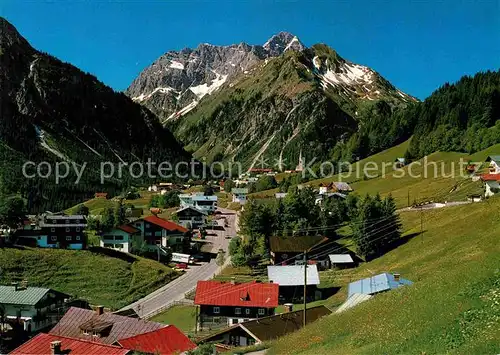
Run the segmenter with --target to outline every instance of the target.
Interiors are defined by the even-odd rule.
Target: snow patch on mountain
[[[144,93],[138,96],[132,98],[132,100],[139,102],[143,101],[148,99],[156,93],[159,92],[165,94],[172,92],[178,93],[179,92],[170,87],[157,87],[150,93],[146,95]]]
[[[335,86],[344,85],[342,84],[349,85],[362,84],[364,83],[369,84],[373,83],[374,79],[374,73],[369,68],[356,64],[346,63],[340,67],[340,71],[336,72],[330,69],[329,69],[323,74],[318,76],[322,79],[322,85],[325,89],[329,85]],[[316,67],[316,63],[313,58],[314,63]]]
[[[170,66],[168,67],[172,68],[182,70],[184,69],[184,65],[182,63],[175,61],[171,61]]]
[[[294,43],[299,44],[300,42],[297,36],[294,36],[292,40],[288,43],[284,50],[285,51],[289,50],[294,44]]]
[[[189,90],[190,90],[200,99],[206,95],[209,95],[221,87],[226,81],[228,77],[228,75],[222,75],[215,72],[214,73],[216,74],[216,78],[212,80],[210,84],[205,83],[197,86],[190,87]]]
[[[313,63],[315,68],[318,70],[320,70],[321,65],[321,61],[318,56],[315,56],[313,59]]]

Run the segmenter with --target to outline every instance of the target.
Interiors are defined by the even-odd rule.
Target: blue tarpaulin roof
[[[348,298],[355,293],[372,295],[381,292],[397,288],[401,286],[414,284],[409,280],[400,277],[399,281],[395,281],[393,274],[387,273],[383,273],[378,275],[377,275],[350,283],[348,287]]]

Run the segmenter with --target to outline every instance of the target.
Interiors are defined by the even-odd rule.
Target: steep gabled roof
[[[196,348],[196,346],[189,338],[173,325],[165,326],[167,327],[150,332],[123,339],[119,340],[119,344],[125,348],[146,353],[167,355],[165,354],[178,354]]]
[[[99,343],[108,344],[113,344],[118,340],[149,332],[155,330],[165,327],[165,325],[158,323],[135,318],[132,318],[111,313],[105,313],[99,316],[95,311],[75,307],[71,307],[63,317],[48,334],[54,335],[89,340]],[[95,324],[98,331],[97,326],[101,326],[108,325],[104,333],[99,337],[84,334],[82,327],[90,329],[91,324]]]
[[[36,336],[12,351],[10,354],[20,355],[24,355],[28,354],[33,355],[45,355],[51,353],[51,342],[56,341],[61,341],[61,354],[82,355],[100,355],[104,354],[109,355],[124,355],[130,353],[131,351],[118,346],[103,344],[85,340],[53,335],[51,334],[40,333]]]
[[[164,229],[171,231],[178,231],[184,233],[188,232],[188,229],[173,222],[168,220],[163,219],[153,215],[154,216],[149,216],[144,218],[144,221],[154,224]]]
[[[208,281],[198,281],[196,290],[196,294],[194,303],[198,305],[231,306],[251,307],[274,308],[278,306],[278,301],[279,285],[271,283],[259,283],[255,281],[246,283],[236,284],[229,282],[223,282],[210,280]]]
[[[298,330],[303,327],[303,310],[299,310],[291,312],[278,314],[271,316],[263,317],[258,319],[240,323],[236,325],[226,328],[218,332],[200,340],[200,342],[209,342],[219,340],[223,334],[229,332],[238,327],[246,332],[257,341],[261,342],[276,339]],[[321,306],[311,307],[306,310],[306,324],[312,323],[322,317],[333,313],[326,307],[322,305]]]
[[[500,155],[491,155],[487,157],[486,162],[493,161],[498,164],[500,163]]]
[[[24,289],[18,289],[16,290],[15,286],[6,286],[0,285],[0,304],[8,304],[31,305],[35,305],[49,292],[53,292],[59,294],[63,298],[69,298],[70,296],[47,288],[33,287],[30,286]]]

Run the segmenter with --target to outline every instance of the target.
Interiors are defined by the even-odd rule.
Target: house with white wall
[[[245,204],[247,200],[247,196],[249,192],[249,189],[247,188],[233,188],[231,191],[231,192],[233,196],[232,202],[243,204]]]
[[[489,163],[489,173],[492,174],[500,174],[500,155],[490,155],[486,160],[486,162]]]
[[[207,213],[211,214],[216,211],[218,198],[214,195],[206,196],[202,193],[195,193],[193,194],[180,194],[179,197],[180,201],[180,205],[182,208],[190,206],[190,207],[194,207],[199,210]]]
[[[497,193],[500,192],[500,174],[483,174],[485,175],[481,175],[481,179],[484,183],[485,189],[485,196],[487,197],[492,196]]]
[[[132,252],[134,243],[140,239],[140,230],[130,225],[123,225],[112,229],[108,232],[103,233],[100,237],[100,246],[128,253]]]
[[[180,209],[175,212],[178,218],[178,223],[182,226],[186,228],[196,229],[205,224],[207,217],[207,212],[198,209],[192,206],[187,206]]]
[[[21,326],[23,330],[29,333],[33,333],[53,325],[57,323],[67,309],[66,302],[70,299],[69,295],[48,288],[32,287],[22,283],[14,283],[10,286],[0,285],[0,306],[3,310],[5,315],[5,323],[10,325],[13,329],[17,326]],[[6,324],[0,324],[1,328]]]

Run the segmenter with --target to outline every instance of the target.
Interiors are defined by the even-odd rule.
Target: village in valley
[[[340,181],[318,182],[300,178],[301,171],[275,172],[271,169],[252,169],[235,180],[206,181],[195,184],[158,183],[147,187],[130,189],[119,197],[96,191],[94,198],[63,212],[23,216],[17,228],[7,228],[0,239],[3,248],[44,250],[48,253],[58,250],[100,254],[105,258],[131,259],[144,258],[164,265],[175,273],[166,284],[159,284],[146,295],[127,304],[94,304],[92,298],[69,294],[65,289],[48,288],[32,284],[29,277],[0,286],[2,346],[16,354],[30,353],[31,349],[48,349],[56,355],[68,340],[81,350],[100,353],[184,353],[205,345],[222,352],[238,349],[256,349],[331,314],[340,314],[383,293],[414,285],[418,280],[408,279],[395,268],[369,270],[367,277],[356,278],[349,270],[363,270],[366,262],[380,257],[399,245],[403,234],[399,214],[420,214],[425,210],[482,201],[498,192],[499,158],[489,155],[484,162],[466,165],[468,179],[477,186],[484,186],[483,193],[468,194],[466,200],[453,202],[428,199],[403,207],[390,196],[384,199],[359,196],[349,183]],[[370,214],[359,220],[362,204],[391,205],[389,214]],[[394,170],[407,168],[403,158],[395,158]],[[316,221],[317,227],[295,224],[302,220]],[[291,179],[302,182],[288,187]]]
[[[189,1],[135,1],[6,1],[0,16],[0,355],[163,355],[500,354],[500,77],[498,49],[499,2],[374,2],[310,1],[265,2],[215,0],[208,3]]]

